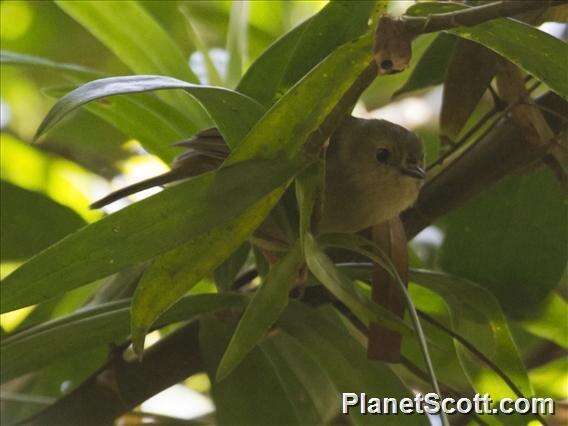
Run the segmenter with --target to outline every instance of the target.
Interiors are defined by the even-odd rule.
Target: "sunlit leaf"
[[[283,96],[269,111],[255,128],[243,141],[240,147],[226,162],[229,163],[259,156],[263,158],[274,158],[277,154],[290,158],[296,156],[310,134],[316,130],[333,110],[354,82],[371,61],[371,36],[365,36],[357,40],[339,47]],[[347,62],[351,66],[344,66]]]
[[[534,369],[529,372],[530,379],[535,389],[535,394],[539,396],[555,399],[557,401],[565,400],[568,396],[568,357],[564,356],[560,356],[559,358],[546,364]]]
[[[216,66],[213,61],[209,52],[209,50],[203,39],[194,24],[192,15],[185,6],[187,6],[182,4],[179,9],[186,19],[186,26],[189,38],[194,45],[197,51],[201,53],[203,57],[207,71],[208,81],[213,85],[222,85],[223,81]]]
[[[88,202],[89,186],[94,183],[104,184],[103,179],[90,173],[80,166],[68,160],[47,153],[6,133],[2,133],[0,137],[0,176],[3,180],[28,190],[44,194],[58,203],[68,207],[80,214],[82,218],[91,221],[100,217],[100,213],[87,209]]]
[[[121,1],[74,2],[64,1],[56,1],[58,6],[87,29],[133,71],[139,74],[160,74],[183,80],[192,83],[198,83],[198,79],[192,72],[184,55],[168,34],[138,2],[133,0],[125,3]],[[183,112],[187,112],[188,120],[194,125],[196,131],[208,125],[208,118],[201,106],[191,99],[185,99],[179,94],[165,94],[164,99],[172,103],[178,109]]]
[[[249,1],[233,1],[231,4],[231,10],[228,31],[226,49],[229,56],[226,74],[226,82],[228,87],[235,87],[242,76],[243,70],[247,60],[248,52],[248,27]]]
[[[545,299],[541,305],[535,307],[533,312],[527,312],[526,316],[520,323],[523,328],[529,332],[542,338],[547,339],[568,350],[568,328],[566,325],[566,317],[568,314],[568,304],[564,298],[558,294],[553,292]]]
[[[301,252],[298,244],[293,249],[271,268],[261,287],[257,290],[247,307],[230,341],[217,370],[216,380],[220,381],[227,377],[265,335],[277,319],[288,303],[288,295],[298,276],[301,260]]]
[[[506,319],[496,299],[486,290],[466,280],[441,273],[418,270],[412,270],[411,279],[418,284],[434,291],[444,298],[449,310],[453,329],[470,342],[487,357],[493,361],[515,384],[526,397],[533,394],[527,373],[507,325]],[[505,396],[514,397],[515,395],[495,372],[480,361],[464,347],[456,341],[456,349],[462,365],[472,384],[478,393],[488,393],[497,399]]]

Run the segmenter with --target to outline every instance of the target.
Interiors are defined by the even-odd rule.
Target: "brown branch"
[[[432,14],[424,17],[405,16],[402,18],[409,31],[419,34],[423,34],[447,30],[461,26],[466,27],[474,26],[493,19],[513,16],[518,14],[561,4],[567,1],[538,0],[534,1],[507,1],[498,1],[452,12]]]
[[[401,215],[409,239],[443,215],[464,204],[479,193],[495,184],[507,175],[531,164],[547,155],[547,149],[534,147],[524,142],[521,131],[512,118],[506,115],[485,137],[465,151],[431,178],[422,189],[416,204]],[[561,116],[568,116],[568,104],[556,94],[550,92],[538,99],[536,103],[554,111]],[[544,113],[545,117],[554,132],[561,130],[562,121],[554,114]]]
[[[147,351],[142,362],[134,361],[125,361],[122,356],[122,350],[116,350],[106,364],[78,387],[49,407],[21,423],[28,425],[91,425],[95,426],[112,425],[115,418],[131,410],[150,397],[198,372],[202,371],[202,364],[199,349],[199,324],[195,322],[181,328],[161,340]]]

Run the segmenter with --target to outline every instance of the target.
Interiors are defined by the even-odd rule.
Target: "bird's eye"
[[[377,150],[376,155],[376,160],[381,163],[386,163],[388,160],[390,156],[390,152],[389,150],[384,148],[381,148]]]

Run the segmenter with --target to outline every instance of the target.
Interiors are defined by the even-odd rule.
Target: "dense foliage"
[[[326,424],[338,421],[339,392],[364,392],[375,396],[404,397],[417,390],[455,396],[489,393],[493,398],[543,396],[566,400],[568,332],[566,262],[568,257],[567,158],[568,83],[567,6],[561,3],[516,10],[504,17],[478,12],[484,6],[445,2],[406,3],[378,1],[287,2],[61,1],[52,2],[2,2],[2,11],[1,302],[2,420],[9,424],[31,418],[32,424],[103,424],[117,418],[171,424],[176,412],[155,414],[142,402],[177,383],[208,396],[215,411],[188,415],[217,424]],[[416,131],[425,142],[428,177],[417,203],[400,216],[408,238],[409,270],[379,249],[380,242],[361,235],[318,235],[310,226],[322,192],[321,149],[339,121],[347,114],[394,119]],[[231,151],[222,166],[142,199],[134,197],[102,212],[88,209],[90,202],[133,179],[128,171],[138,165],[145,178],[168,165],[181,151],[172,145],[210,127],[217,127]],[[406,71],[391,74],[382,61],[373,35],[387,10],[412,29],[412,58]],[[366,357],[367,331],[378,325],[403,335],[400,362],[391,364]],[[372,300],[373,272],[386,270],[405,297],[406,313],[402,319]],[[289,238],[275,259],[265,259],[266,245],[252,234],[269,217]],[[425,416],[372,417],[353,413],[342,421],[358,424],[426,424]],[[524,425],[540,416],[451,416],[449,421]],[[477,21],[467,26],[443,18],[467,9]],[[562,22],[558,39],[544,31],[544,22]],[[199,395],[183,393],[188,405],[195,405]],[[406,245],[405,236],[392,241]]]

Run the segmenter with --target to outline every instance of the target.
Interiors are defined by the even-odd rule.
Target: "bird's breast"
[[[409,207],[416,201],[422,181],[406,176],[391,176],[387,179],[379,179],[371,182],[358,179],[346,180],[342,182],[329,182],[326,186],[322,215],[318,229],[321,233],[343,232],[354,233],[393,218]]]

